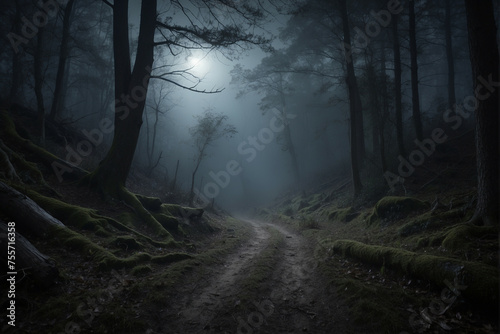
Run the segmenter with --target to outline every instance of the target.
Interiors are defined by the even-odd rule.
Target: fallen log
[[[16,257],[8,259],[7,255],[11,253],[4,251],[1,252],[0,257],[3,268],[8,268],[8,260],[12,260],[15,265],[10,271],[17,272],[16,278],[19,280],[24,276],[20,274],[24,274],[34,280],[38,286],[46,287],[52,285],[54,281],[59,277],[59,272],[54,261],[47,256],[43,254],[28,240],[11,227],[9,228],[6,222],[0,220],[0,246],[2,250],[6,250],[10,241],[10,250],[15,250],[12,254]]]
[[[498,307],[499,287],[499,272],[498,267],[488,265],[476,262],[466,261],[462,261],[450,258],[425,254],[421,254],[397,248],[373,245],[368,245],[357,241],[349,240],[337,240],[331,244],[333,252],[358,259],[364,262],[376,265],[384,266],[431,282],[438,286],[445,287],[447,286],[446,282],[454,282],[456,278],[460,278],[464,282],[460,282],[467,287],[461,292],[466,299],[486,307]]]
[[[16,222],[16,228],[26,234],[32,234],[40,236],[54,226],[65,227],[63,223],[49,214],[30,198],[2,182],[0,180],[0,211],[11,220]]]

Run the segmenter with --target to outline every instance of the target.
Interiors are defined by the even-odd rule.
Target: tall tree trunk
[[[302,181],[299,170],[297,157],[295,147],[293,143],[292,138],[291,131],[287,116],[287,112],[286,110],[287,106],[283,88],[283,80],[280,73],[280,95],[282,108],[281,115],[284,125],[284,132],[287,149],[290,155],[292,167],[293,172],[295,181],[300,191],[304,191]]]
[[[45,144],[45,112],[43,96],[42,92],[43,82],[42,69],[43,47],[43,42],[44,28],[40,27],[38,32],[36,48],[34,54],[34,86],[37,104],[37,123],[40,139],[41,145],[44,146]]]
[[[359,151],[364,150],[360,147],[361,145],[358,134],[359,126],[359,115],[361,112],[361,102],[354,69],[353,60],[346,57],[347,75],[347,85],[349,97],[350,117],[350,133],[351,155],[351,168],[353,184],[353,190],[355,198],[360,194],[362,186],[359,169],[361,161]],[[347,0],[339,0],[343,26],[344,42],[351,50],[351,41],[348,18],[347,5]]]
[[[375,157],[380,150],[379,124],[380,123],[379,119],[380,105],[377,92],[378,86],[374,67],[373,60],[370,60],[367,65],[366,72],[367,70],[367,79],[369,84],[368,88],[368,92],[370,104],[370,115],[372,131],[372,152]]]
[[[389,114],[389,96],[387,87],[386,64],[385,50],[386,49],[382,48],[381,53],[381,70],[382,78],[381,83],[382,95],[381,93],[382,101],[382,114],[379,118],[379,126],[380,148],[380,155],[382,167],[382,171],[385,173],[387,170],[387,166],[385,148],[385,121]]]
[[[480,219],[485,225],[499,225],[498,209],[499,199],[499,168],[498,159],[500,155],[499,148],[499,91],[500,87],[499,80],[499,54],[496,34],[497,30],[493,13],[493,4],[491,0],[476,1],[472,0],[465,0],[467,15],[467,22],[469,38],[470,57],[474,77],[476,80],[474,84],[477,106],[475,111],[476,129],[476,155],[478,178],[478,199],[475,213],[472,221],[477,223]]]
[[[131,72],[128,26],[128,1],[115,1],[113,8],[113,40],[115,75],[115,124],[113,141],[110,149],[106,156],[99,166],[90,176],[91,185],[95,186],[108,193],[112,193],[124,187],[129,173],[136,148],[140,131],[151,69],[153,61],[153,56],[156,9],[156,0],[148,0],[141,3],[140,27],[136,57],[134,67]]]
[[[393,43],[394,65],[394,77],[395,93],[394,91],[395,99],[395,106],[396,128],[396,134],[398,147],[400,155],[405,156],[406,152],[404,145],[403,129],[402,112],[402,103],[401,80],[401,62],[400,47],[398,27],[398,15],[394,15],[392,21]]]
[[[57,72],[54,92],[51,110],[49,115],[49,119],[52,120],[56,119],[57,116],[59,116],[62,105],[61,100],[61,96],[64,90],[63,87],[67,60],[69,52],[68,48],[68,44],[70,35],[70,31],[71,15],[73,6],[75,0],[69,0],[64,10],[63,28],[62,35],[61,43],[59,53],[59,60]]]
[[[155,112],[155,119],[152,128],[152,133],[150,137],[150,127],[148,113],[145,113],[146,125],[146,151],[148,162],[146,173],[147,176],[150,177],[155,169],[158,165],[161,159],[162,153],[161,151],[159,155],[155,160],[155,151],[156,145],[157,129],[159,121],[159,103],[154,110]],[[151,145],[149,144],[151,140]]]
[[[451,0],[445,0],[445,29],[446,51],[448,71],[448,86],[447,84],[448,92],[448,107],[452,110],[454,109],[456,101],[455,86],[455,73],[453,51],[452,37],[451,24]]]
[[[410,46],[411,68],[411,76],[412,98],[412,115],[417,139],[421,141],[423,138],[423,133],[421,116],[419,98],[418,75],[417,45],[416,38],[415,8],[415,0],[409,0],[409,28]]]

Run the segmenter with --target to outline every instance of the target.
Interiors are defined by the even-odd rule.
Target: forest
[[[3,286],[1,332],[10,333],[482,333],[499,333],[499,176],[500,2],[491,0],[13,0],[0,2],[0,236]]]

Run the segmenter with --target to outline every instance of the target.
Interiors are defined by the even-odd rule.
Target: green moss
[[[137,199],[139,200],[146,209],[156,211],[160,210],[161,208],[162,203],[160,199],[156,197],[149,197],[138,194],[136,194]]]
[[[46,211],[66,225],[88,230],[96,231],[99,227],[108,228],[108,224],[106,220],[99,216],[95,210],[72,205],[53,198],[44,196],[32,190],[28,190],[27,195],[32,199]]]
[[[150,280],[137,284],[134,289],[136,293],[141,295],[142,299],[144,291],[150,291],[150,287],[154,287],[147,299],[156,304],[154,306],[165,305],[166,301],[164,292],[169,290],[174,286],[182,281],[187,273],[193,270],[197,270],[198,275],[195,276],[202,279],[204,271],[204,266],[209,266],[216,263],[220,263],[222,257],[229,254],[244,241],[248,240],[251,234],[251,228],[246,224],[232,218],[227,218],[224,224],[224,230],[231,229],[236,231],[221,238],[215,238],[208,249],[202,253],[194,255],[180,253],[173,255],[175,260],[179,259],[182,260],[171,264],[164,270],[160,274],[153,276]],[[172,259],[164,258],[162,259],[160,255],[158,258],[153,258],[151,262],[160,263],[172,262]]]
[[[125,226],[132,228],[137,225],[138,225],[138,219],[136,215],[130,212],[124,212],[119,215],[118,220]]]
[[[311,213],[315,211],[321,207],[321,203],[315,203],[307,207],[300,210],[301,213]]]
[[[149,265],[139,265],[132,268],[131,273],[134,276],[142,276],[151,273],[153,270],[151,266]]]
[[[408,217],[412,213],[424,210],[430,208],[429,204],[420,200],[408,197],[403,197],[389,196],[383,198],[377,202],[369,219],[369,223],[370,225],[377,221],[382,219],[391,221],[400,219]]]
[[[347,207],[349,208],[344,208],[331,210],[326,212],[328,220],[331,221],[349,222],[355,218],[360,214],[355,212],[354,211],[352,207]]]
[[[17,153],[15,152],[11,152],[10,160],[14,166],[18,175],[23,182],[29,184],[34,182],[41,184],[45,184],[45,181],[43,175],[38,167],[35,163],[30,162],[26,160]]]
[[[183,253],[172,253],[163,255],[151,257],[151,261],[155,263],[166,264],[167,264],[184,260],[193,258],[193,256],[189,254]]]
[[[430,231],[434,230],[441,229],[447,226],[456,224],[456,222],[462,219],[463,215],[462,210],[457,208],[457,209],[447,211],[439,213],[437,213],[430,211],[416,217],[409,222],[403,226],[399,228],[398,233],[402,236],[407,236],[419,233],[426,231]]]
[[[111,244],[113,246],[118,247],[125,250],[135,250],[142,249],[145,247],[144,246],[131,236],[120,236],[116,238],[115,238]]]
[[[293,207],[289,205],[288,207],[287,205],[283,211],[283,214],[288,216],[292,216],[294,213]]]
[[[301,217],[299,220],[299,229],[303,230],[310,229],[319,229],[320,226],[318,221],[315,219],[311,217]]]
[[[176,231],[179,225],[179,222],[177,218],[169,215],[163,214],[154,214],[155,219],[166,229],[172,232],[172,231]]]
[[[451,250],[467,249],[474,245],[475,242],[484,243],[491,239],[497,249],[498,235],[499,231],[497,226],[477,226],[469,224],[462,224],[455,227],[448,232],[447,232],[446,236],[442,242],[442,246],[446,249]]]
[[[445,280],[453,282],[456,277],[464,277],[464,283],[469,287],[462,293],[472,301],[486,305],[496,306],[498,302],[499,285],[498,274],[498,268],[491,266],[474,262],[465,261],[461,261],[445,257],[424,254],[420,254],[390,247],[367,245],[356,241],[348,240],[336,240],[331,245],[333,251],[343,254],[345,256],[350,256],[375,265],[384,265],[408,274],[430,281],[438,286],[445,287]]]
[[[301,201],[297,201],[294,205],[294,211],[298,211],[297,212],[309,206],[311,204],[308,201],[304,200],[299,200]]]
[[[198,219],[203,215],[204,211],[203,209],[196,208],[184,207],[179,205],[171,204],[161,204],[161,213],[162,213],[168,216],[173,216],[181,218],[187,220]]]
[[[136,214],[145,225],[149,228],[159,237],[167,239],[167,241],[171,242],[174,247],[176,244],[171,235],[154,217],[142,204],[137,198],[137,197],[125,188],[121,188],[119,191],[119,197],[125,201],[128,205],[132,206]]]

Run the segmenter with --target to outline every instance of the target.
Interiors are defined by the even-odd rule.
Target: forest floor
[[[470,152],[462,148],[457,158],[457,149],[470,141],[470,136],[461,136],[408,179],[403,193],[362,198],[355,202],[350,199],[348,177],[339,176],[303,194],[291,194],[279,199],[267,208],[254,208],[251,213],[231,216],[219,210],[205,212],[200,219],[187,219],[178,214],[179,205],[162,204],[160,211],[150,210],[153,215],[167,214],[175,217],[175,224],[167,226],[177,245],[165,244],[138,220],[132,208],[119,201],[106,200],[72,182],[60,182],[32,151],[26,151],[21,144],[3,135],[2,139],[14,152],[10,158],[24,184],[15,188],[59,200],[63,209],[45,199],[38,203],[73,231],[77,237],[65,239],[59,235],[26,235],[36,248],[54,260],[59,272],[57,280],[43,284],[32,279],[28,270],[16,282],[16,328],[7,324],[8,317],[0,318],[0,328],[7,333],[366,333],[498,333],[498,227],[471,226],[466,223],[472,214],[475,201]],[[129,189],[138,194],[162,197],[159,184],[136,173],[130,178]],[[31,131],[22,118],[16,118],[16,126],[25,135]],[[70,213],[64,209],[66,204],[92,210]],[[34,168],[43,175],[43,180],[37,182]],[[170,262],[165,255],[183,255]],[[0,209],[0,219],[11,221]],[[0,181],[16,185],[2,176]],[[5,310],[9,300],[4,300],[1,306]]]

